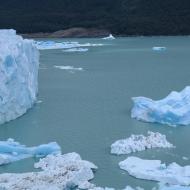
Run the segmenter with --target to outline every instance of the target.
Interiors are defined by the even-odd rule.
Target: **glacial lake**
[[[62,153],[75,152],[80,154],[83,159],[88,160],[94,163],[99,167],[92,182],[99,186],[106,187],[123,188],[127,185],[144,187],[146,190],[150,189],[158,183],[144,180],[135,179],[119,168],[118,163],[128,156],[116,156],[110,154],[110,145],[115,141],[119,139],[128,137],[132,134],[147,134],[148,130],[161,133],[166,135],[168,140],[177,147],[174,149],[155,149],[132,154],[129,156],[137,156],[141,158],[152,159],[159,159],[166,163],[176,162],[182,165],[190,165],[190,160],[185,160],[181,158],[185,156],[190,159],[190,126],[171,127],[164,125],[145,123],[130,118],[130,111],[133,105],[130,97],[139,96],[143,96],[152,98],[156,100],[164,98],[169,93],[174,90],[181,91],[185,86],[190,85],[190,37],[128,37],[109,41],[98,39],[57,39],[57,41],[76,41],[82,43],[102,43],[106,45],[98,47],[89,47],[89,52],[80,52],[70,53],[60,50],[48,50],[40,51],[39,90],[38,100],[43,101],[37,104],[23,116],[13,121],[0,126],[0,139],[5,140],[8,138],[13,138],[17,141],[28,146],[32,146],[55,141],[62,147]],[[31,158],[0,167],[0,172],[18,172],[35,171],[32,164],[39,159]],[[77,68],[81,67],[85,70],[79,71],[71,72],[54,68],[55,65],[60,66],[73,66]],[[153,46],[163,46],[167,48],[165,51],[152,51]]]

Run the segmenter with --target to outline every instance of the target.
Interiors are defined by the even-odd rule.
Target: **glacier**
[[[140,120],[148,122],[154,122],[164,124],[166,124],[170,126],[185,125],[189,125],[190,123],[190,86],[188,86],[185,88],[180,92],[173,91],[165,98],[161,100],[155,101],[149,98],[143,97],[136,97],[132,98],[134,105],[131,112],[131,117]]]
[[[38,172],[18,173],[8,173],[0,174],[0,188],[8,190],[19,190],[23,189],[32,190],[57,190],[70,189],[74,187],[77,187],[83,184],[88,183],[88,181],[94,178],[93,171],[97,169],[97,166],[92,163],[88,161],[82,160],[79,154],[75,153],[67,153],[69,154],[48,155],[47,157],[40,159],[40,161],[34,164],[34,168],[38,168],[43,170]]]
[[[0,30],[0,91],[0,125],[11,120],[15,119],[20,116],[24,114],[28,109],[32,107],[36,100],[36,96],[38,91],[38,78],[39,56],[39,52],[35,46],[33,40],[24,39],[20,36],[16,35],[16,31],[11,29],[9,30]]]
[[[176,185],[189,186],[190,184],[190,165],[185,166],[181,166],[174,162],[170,164],[167,166],[166,164],[162,164],[160,160],[144,160],[137,157],[129,157],[125,160],[120,162],[119,165],[120,168],[127,171],[130,175],[136,178],[148,180],[158,181],[167,184]]]
[[[26,147],[26,146],[19,143],[10,138],[6,141],[0,141],[0,165],[11,163],[23,159],[35,156],[36,157],[42,157],[46,156],[50,154],[59,154],[61,153],[61,149],[59,145],[55,142],[52,142],[47,144],[43,144],[38,146],[32,147]]]
[[[157,132],[156,133],[149,131],[147,136],[141,135],[131,135],[129,138],[118,140],[111,145],[111,153],[114,154],[120,155],[123,154],[128,154],[134,152],[142,151],[147,149],[158,148],[173,148],[174,146],[170,143],[167,141],[166,136],[161,134]]]

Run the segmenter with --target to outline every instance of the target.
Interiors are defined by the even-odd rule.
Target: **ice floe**
[[[186,186],[188,187],[184,186],[174,185],[171,186],[167,185],[163,185],[157,190],[190,190],[190,187]],[[157,189],[153,189],[151,190],[155,190]]]
[[[70,49],[84,47],[90,47],[103,46],[103,44],[99,44],[87,43],[81,44],[78,42],[64,42],[48,41],[35,41],[35,43],[36,47],[40,50],[44,50],[59,49]]]
[[[190,185],[190,165],[185,166],[181,166],[176,163],[172,163],[167,166],[166,164],[162,164],[160,160],[144,160],[137,157],[128,157],[127,159],[119,163],[120,168],[127,171],[131,176],[141,179],[157,181],[168,184],[177,185],[182,185],[186,186]]]
[[[32,107],[36,100],[36,96],[38,91],[38,78],[39,56],[39,52],[35,46],[33,40],[24,39],[20,36],[16,35],[16,30],[0,30],[0,91],[0,124],[4,123],[17,118],[25,113],[28,109]]]
[[[153,47],[152,50],[157,51],[162,51],[166,50],[166,47]]]
[[[27,147],[24,145],[22,145],[18,142],[14,141],[14,139],[9,139],[6,141],[0,141],[0,165],[6,164],[20,160],[25,158],[34,157],[32,156],[38,157],[42,157],[46,156],[50,154],[57,154],[61,153],[61,149],[59,145],[55,142],[52,142],[47,144],[43,144],[38,146],[32,147]]]
[[[88,50],[88,48],[72,48],[68,49],[62,51],[64,52],[87,52]]]
[[[0,174],[0,188],[4,188],[8,190],[25,190],[23,189],[32,190],[47,190],[45,189],[54,190],[72,189],[73,187],[84,186],[85,183],[89,185],[88,181],[94,178],[93,170],[98,168],[92,163],[88,161],[82,160],[79,154],[75,153],[69,153],[62,155],[48,155],[46,158],[40,159],[40,161],[33,166],[36,168],[40,168],[43,170],[38,172],[18,173],[10,173]]]
[[[111,34],[108,36],[101,39],[108,40],[112,40],[116,38]]]
[[[54,68],[61,69],[62,70],[75,71],[83,71],[84,69],[80,67],[78,68],[71,66],[59,66],[55,65]]]
[[[149,98],[143,97],[136,97],[132,98],[133,102],[134,102],[134,106],[131,113],[131,117],[140,120],[148,122],[153,122],[170,125],[171,126],[182,125],[186,125],[190,124],[190,86],[187,86],[185,89],[180,92],[173,91],[165,98],[161,100],[155,101]]]
[[[158,148],[170,148],[174,147],[172,144],[167,141],[166,136],[161,134],[157,132],[156,133],[149,131],[147,136],[141,135],[131,135],[129,138],[118,140],[114,143],[111,146],[111,153],[114,154],[120,155],[123,154],[128,154],[134,152],[142,151],[147,149]]]

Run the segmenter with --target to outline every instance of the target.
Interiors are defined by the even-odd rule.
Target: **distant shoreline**
[[[54,32],[45,33],[43,32],[34,33],[18,34],[26,38],[99,38],[108,36],[108,35],[112,33],[108,30],[92,28],[89,29],[85,28],[68,28],[70,29],[61,30]],[[113,33],[114,36],[119,37],[155,37],[153,36],[162,37],[169,37],[174,36],[172,37],[179,36],[190,36],[190,34],[188,35],[179,34],[179,35],[142,35],[114,35]]]
[[[35,33],[19,34],[25,38],[75,38],[83,38],[87,37],[91,38],[96,37],[104,37],[109,35],[110,33],[110,31],[102,29],[90,28],[91,29],[83,28],[69,28],[71,29],[60,30],[55,32],[49,33],[37,32],[39,33]]]

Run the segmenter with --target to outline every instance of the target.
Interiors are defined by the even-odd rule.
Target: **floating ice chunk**
[[[86,47],[90,47],[103,46],[103,44],[97,44],[87,43],[81,44],[78,42],[64,42],[48,41],[35,41],[35,43],[36,47],[40,50],[44,50],[59,49],[66,49],[75,48]]]
[[[174,147],[172,144],[167,141],[166,136],[161,134],[157,132],[156,133],[148,131],[148,136],[140,135],[132,135],[128,138],[116,141],[116,142],[111,145],[111,153],[114,154],[120,155],[121,154],[128,154],[134,152],[142,151],[147,149],[158,148],[170,148]]]
[[[157,51],[162,51],[166,50],[166,47],[153,47],[152,50]]]
[[[8,190],[19,190],[23,189],[32,190],[36,189],[37,190],[42,190],[46,189],[57,190],[70,189],[81,185],[85,183],[94,178],[93,170],[98,168],[92,163],[81,159],[81,156],[76,153],[68,153],[70,154],[58,155],[49,155],[45,158],[41,159],[38,163],[35,164],[35,168],[40,168],[43,170],[39,172],[21,173],[10,173],[0,174],[0,188],[4,188]]]
[[[106,188],[100,187],[96,187],[96,186],[92,188],[88,188],[91,190],[116,190],[114,188],[104,187]],[[133,188],[129,186],[127,186],[123,189],[121,190],[145,190],[143,188],[139,187]]]
[[[181,125],[186,125],[190,124],[190,88],[188,85],[185,89],[180,92],[176,92],[174,91],[170,93],[167,97],[161,100],[155,101],[151,99],[143,97],[138,97],[132,98],[133,102],[134,102],[134,106],[132,110],[131,117],[140,120],[148,122],[155,122],[172,126]]]
[[[40,104],[44,101],[41,100],[36,101],[37,104]]]
[[[25,113],[28,109],[32,107],[36,99],[36,95],[38,90],[38,80],[37,82],[38,77],[39,57],[39,53],[34,44],[32,40],[25,40],[20,36],[16,35],[16,30],[0,30],[0,91],[0,124],[4,123],[17,118]]]
[[[173,163],[167,166],[164,164],[162,164],[160,160],[144,160],[137,157],[128,157],[127,159],[119,163],[120,168],[127,171],[130,175],[140,179],[152,180],[174,185],[182,185],[186,186],[190,185],[190,166],[185,166],[183,167],[175,163]]]
[[[183,186],[175,185],[170,186],[166,185],[162,186],[158,189],[161,190],[190,190],[190,187]]]
[[[83,71],[83,68],[78,67],[80,68],[76,68],[72,66],[56,66],[55,64],[54,68],[60,69],[63,70],[76,71]]]
[[[0,141],[0,165],[6,164],[20,160],[26,158],[33,157],[33,156],[37,157],[41,157],[46,156],[50,154],[56,154],[61,153],[61,150],[59,145],[55,142],[50,143],[48,144],[44,144],[34,147],[27,147],[24,145],[19,144],[21,143],[16,142],[12,139],[8,139],[7,141]]]
[[[184,156],[181,158],[184,160],[189,160],[189,158]]]
[[[101,39],[108,40],[112,40],[116,38],[111,34],[107,37],[105,37]]]
[[[68,49],[62,51],[64,52],[87,52],[88,50],[88,48],[72,48]]]
[[[78,187],[80,189],[94,189],[95,187],[95,185],[87,181],[80,183]]]

